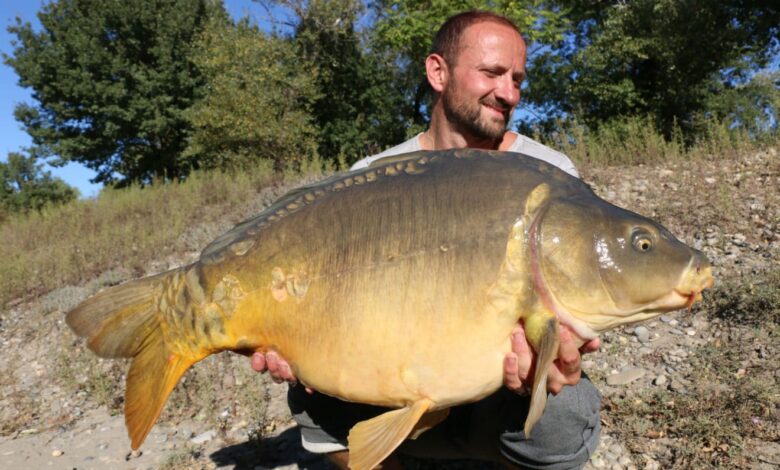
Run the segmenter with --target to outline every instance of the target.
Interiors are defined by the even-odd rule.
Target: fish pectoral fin
[[[433,402],[427,398],[418,401],[407,407],[387,412],[376,417],[356,424],[350,431],[348,436],[349,452],[349,468],[353,470],[371,470],[385,459],[407,438],[426,411],[431,408]]]
[[[558,354],[560,341],[558,320],[554,317],[542,317],[536,322],[526,322],[528,336],[535,348],[536,354],[536,361],[534,367],[534,379],[529,409],[524,428],[525,437],[530,439],[530,434],[534,426],[540,419],[545,407],[547,399],[547,379],[549,368]]]
[[[430,412],[424,414],[414,427],[408,439],[416,439],[426,431],[436,426],[447,418],[450,412],[450,408],[446,408]]]

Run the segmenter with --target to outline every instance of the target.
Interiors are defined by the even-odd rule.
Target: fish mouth
[[[714,279],[708,272],[708,275],[704,277],[701,287],[697,289],[680,289],[678,288],[674,290],[678,295],[686,299],[685,304],[680,306],[686,308],[690,311],[694,303],[703,299],[702,292],[705,289],[711,288],[714,284]]]

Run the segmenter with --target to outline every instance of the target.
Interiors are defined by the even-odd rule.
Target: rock
[[[189,441],[195,444],[202,444],[211,440],[216,436],[217,432],[214,430],[209,430],[194,437]]]
[[[51,452],[52,457],[59,457],[63,455],[64,453],[62,450],[56,449]]]
[[[594,456],[590,461],[590,463],[593,467],[598,469],[605,468],[606,464],[602,458],[598,456]]]
[[[645,343],[649,342],[650,340],[650,333],[648,329],[643,326],[639,326],[634,329],[634,334],[640,342]]]
[[[624,385],[634,381],[644,376],[646,372],[645,370],[641,368],[629,367],[615,374],[609,375],[607,378],[607,383],[610,385]]]
[[[669,386],[672,391],[677,392],[683,392],[685,391],[685,387],[683,383],[678,380],[672,380],[670,386]]]
[[[658,386],[662,386],[666,384],[667,382],[667,378],[664,374],[660,375],[655,378],[653,383]]]
[[[653,459],[648,456],[645,456],[646,461],[645,464],[645,469],[648,470],[660,470],[660,463]]]

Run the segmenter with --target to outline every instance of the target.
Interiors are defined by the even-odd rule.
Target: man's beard
[[[478,139],[486,139],[497,140],[502,138],[505,133],[511,108],[489,97],[485,97],[474,103],[459,100],[454,91],[456,88],[452,82],[443,92],[441,96],[444,112],[447,119],[457,129]],[[503,123],[482,116],[481,109],[484,104],[499,109],[505,109]]]

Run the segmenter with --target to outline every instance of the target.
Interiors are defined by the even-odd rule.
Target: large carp
[[[139,447],[152,427],[172,389],[189,367],[211,354],[226,350],[245,353],[275,349],[287,360],[303,385],[345,400],[397,408],[353,427],[349,435],[350,467],[367,470],[380,462],[411,434],[444,418],[449,407],[483,398],[502,386],[502,364],[514,326],[521,320],[537,358],[530,411],[525,427],[527,436],[543,410],[546,399],[546,373],[558,350],[560,325],[567,325],[583,342],[614,326],[647,319],[668,311],[691,305],[712,282],[711,266],[701,253],[684,245],[658,223],[600,200],[583,182],[543,162],[520,154],[460,149],[410,154],[381,160],[365,170],[339,175],[285,195],[260,215],[235,227],[206,247],[197,263],[109,289],[85,301],[68,314],[67,322],[78,335],[87,338],[89,348],[102,357],[133,357],[126,385],[125,416],[133,448]]]

